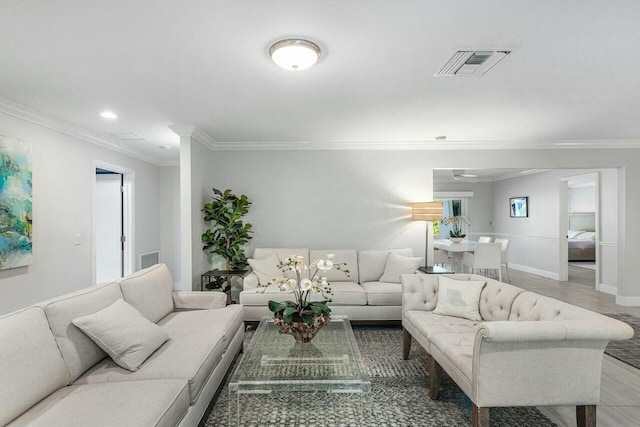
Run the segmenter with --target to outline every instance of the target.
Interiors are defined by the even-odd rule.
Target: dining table
[[[477,242],[469,240],[464,240],[458,243],[454,242],[449,239],[438,239],[433,242],[434,248],[447,251],[452,259],[454,273],[463,273],[462,261],[464,252],[474,252]]]

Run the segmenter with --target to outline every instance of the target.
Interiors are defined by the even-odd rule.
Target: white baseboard
[[[640,306],[640,297],[629,297],[617,295],[616,298],[616,304],[624,306]]]
[[[601,292],[613,295],[617,295],[617,286],[602,283],[598,285],[598,290]]]
[[[544,277],[549,278],[555,280],[559,280],[559,274],[552,272],[531,267],[523,265],[513,263],[509,262],[509,268],[512,269]]]

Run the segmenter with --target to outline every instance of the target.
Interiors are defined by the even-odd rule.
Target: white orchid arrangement
[[[313,317],[324,314],[328,315],[331,310],[327,305],[333,294],[327,278],[319,273],[334,269],[344,272],[348,278],[350,271],[346,268],[347,263],[334,263],[335,254],[328,254],[326,259],[314,260],[311,264],[311,269],[305,264],[303,255],[291,255],[284,260],[279,262],[278,267],[283,272],[295,272],[297,278],[272,278],[269,284],[259,286],[258,291],[263,293],[268,285],[277,285],[281,291],[289,291],[293,293],[294,301],[277,302],[269,301],[269,308],[276,316],[281,315],[285,323],[290,323],[298,318],[308,324],[313,323]],[[324,301],[311,301],[311,295],[321,295]]]

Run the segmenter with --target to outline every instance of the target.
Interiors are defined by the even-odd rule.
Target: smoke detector
[[[445,76],[458,77],[481,76],[485,74],[504,58],[512,52],[505,50],[464,50],[462,51],[455,51],[443,65],[434,75],[434,77],[441,77]]]

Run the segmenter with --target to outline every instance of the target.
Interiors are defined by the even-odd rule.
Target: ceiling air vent
[[[461,77],[480,76],[486,73],[505,57],[511,53],[511,51],[503,50],[480,50],[476,51],[468,50],[463,51],[456,51],[434,75],[435,77],[452,76]]]
[[[146,139],[141,136],[135,133],[129,132],[125,132],[121,133],[110,133],[109,135],[120,140],[125,141],[143,141]]]

